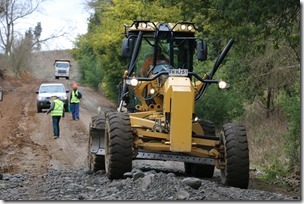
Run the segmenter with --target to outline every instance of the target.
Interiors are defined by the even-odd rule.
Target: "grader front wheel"
[[[221,179],[223,184],[225,185],[242,188],[244,189],[248,188],[249,178],[249,153],[247,140],[246,131],[244,127],[240,125],[232,124],[231,123],[223,126],[223,130],[221,134],[221,141],[224,146],[224,156],[223,161],[225,165],[225,169],[221,170]]]
[[[119,112],[108,112],[106,115],[106,122],[105,137],[106,141],[105,154],[106,174],[109,179],[119,179],[123,178],[123,174],[132,170],[133,146],[133,139],[130,121],[128,114]]]

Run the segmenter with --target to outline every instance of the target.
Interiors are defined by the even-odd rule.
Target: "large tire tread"
[[[105,160],[104,155],[96,155],[92,153],[90,153],[89,159],[91,160],[89,166],[92,171],[93,169],[93,172],[96,172],[100,170],[105,170]]]
[[[222,180],[223,184],[235,187],[244,188],[248,188],[249,178],[249,152],[246,133],[245,129],[242,125],[238,125],[229,123],[223,126],[223,133],[222,137],[223,139],[223,143],[225,147],[225,160],[226,165],[225,170],[222,170]]]
[[[130,120],[128,115],[124,113],[114,112],[107,112],[106,117],[106,160],[106,174],[109,179],[119,179],[123,178],[123,174],[132,170],[133,141],[133,139],[131,127]]]
[[[94,115],[96,116],[92,116],[91,119],[91,128],[98,130],[104,131],[105,127],[105,117],[102,115]]]
[[[199,123],[202,127],[206,136],[207,135],[215,136],[215,127],[214,123],[208,120],[201,120],[203,121],[199,121]]]
[[[105,140],[101,137],[104,137],[105,125],[105,119],[104,115],[96,115],[91,117],[90,129],[89,142],[89,153],[88,151],[89,168],[95,172],[99,171],[100,170],[105,170],[105,156],[103,155],[97,155],[91,152],[90,150],[92,146],[92,138],[93,134],[98,134],[99,138],[99,145],[98,143],[99,149],[102,145],[103,146],[105,145],[100,142]]]

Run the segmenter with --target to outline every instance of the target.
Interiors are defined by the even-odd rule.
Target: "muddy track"
[[[86,87],[80,85],[79,89],[85,96],[81,103],[80,110],[80,121],[75,121],[71,120],[71,113],[67,112],[65,117],[60,120],[60,138],[56,140],[53,139],[53,135],[51,115],[45,115],[45,108],[42,113],[37,113],[36,104],[36,91],[42,82],[63,82],[68,90],[75,81],[71,80],[43,80],[31,78],[30,83],[22,81],[16,81],[14,85],[10,84],[11,90],[5,93],[5,100],[1,102],[0,107],[1,114],[0,118],[1,136],[0,168],[1,172],[17,173],[21,172],[42,173],[46,172],[51,168],[56,169],[69,168],[78,168],[87,164],[88,132],[91,116],[97,113],[98,102],[104,101],[105,105],[111,108],[114,105],[100,95],[96,95],[96,92]],[[90,98],[96,98],[91,101]]]

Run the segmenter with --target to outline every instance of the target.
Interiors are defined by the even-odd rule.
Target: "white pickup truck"
[[[71,63],[69,59],[55,59],[54,65],[55,67],[55,79],[59,79],[61,77],[65,77],[63,78],[69,79],[70,75]]]

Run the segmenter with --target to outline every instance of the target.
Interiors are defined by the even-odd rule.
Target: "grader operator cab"
[[[190,176],[212,178],[215,168],[220,169],[222,184],[247,189],[249,181],[249,155],[246,132],[242,125],[230,123],[224,125],[220,134],[216,135],[214,123],[206,119],[199,119],[194,111],[194,104],[200,100],[209,85],[216,84],[221,88],[225,88],[226,83],[212,78],[234,42],[232,38],[219,56],[209,74],[201,76],[193,71],[193,63],[195,55],[200,62],[207,59],[207,46],[205,41],[196,40],[194,24],[185,22],[177,23],[159,23],[147,21],[134,21],[132,25],[125,25],[125,38],[122,44],[122,56],[128,60],[128,68],[124,73],[122,82],[119,87],[119,99],[117,111],[107,111],[92,117],[90,124],[89,155],[89,165],[92,170],[97,171],[103,169],[109,179],[122,179],[125,173],[132,171],[132,160],[139,159],[149,160],[178,161],[184,163],[185,171]],[[149,67],[148,71],[144,72],[144,65]],[[161,49],[161,61],[158,57]],[[147,65],[148,57],[151,64]]]

